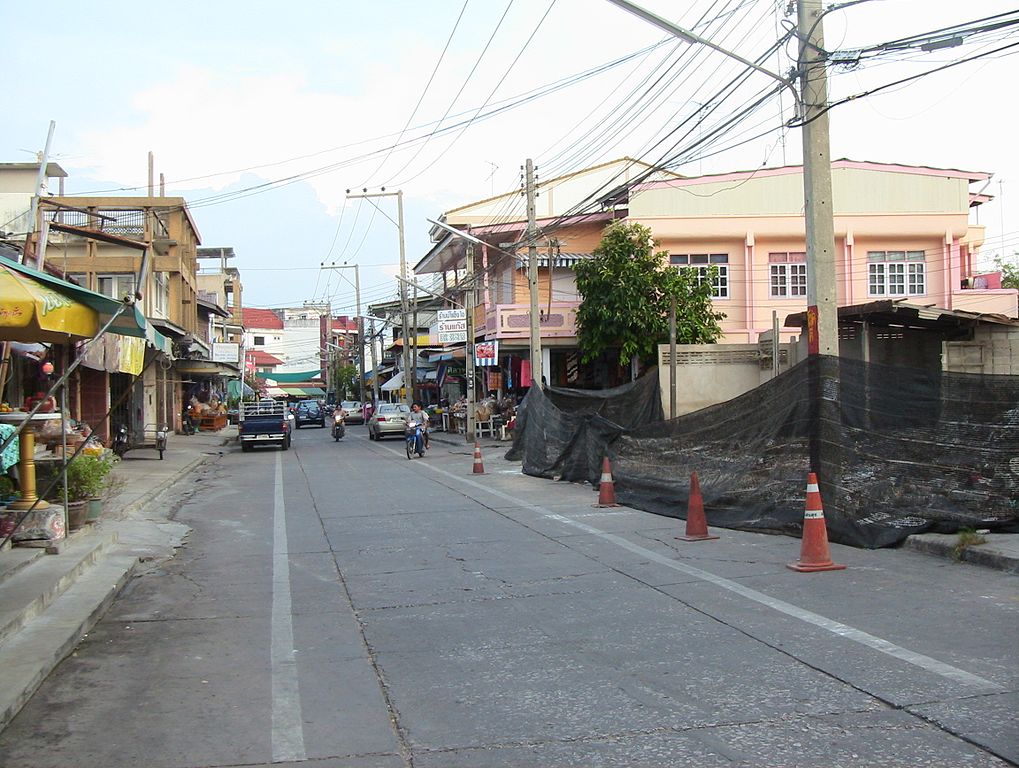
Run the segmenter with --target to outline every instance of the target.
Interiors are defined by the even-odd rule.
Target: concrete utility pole
[[[464,302],[467,332],[465,367],[467,390],[467,409],[466,440],[471,443],[475,438],[475,370],[474,349],[475,345],[474,304],[475,279],[474,266],[474,245],[486,246],[485,242],[470,234],[439,221],[426,219],[431,223],[458,238],[466,241],[466,274],[464,279],[465,291]]]
[[[361,302],[358,264],[349,265],[323,264],[319,268],[339,270],[353,269],[355,276],[355,295],[357,326],[358,360],[359,364],[359,378],[358,395],[360,402],[364,404],[364,387],[365,371],[364,348],[364,328],[361,310]],[[330,319],[330,331],[329,335],[331,338],[331,316]]]
[[[376,351],[375,326],[374,319],[372,319],[370,329],[370,348],[371,362],[373,374],[373,398],[372,402],[373,410],[377,409],[380,396],[379,382],[378,377],[378,365],[376,355]],[[359,317],[359,321],[363,324],[363,317]]]
[[[476,439],[475,432],[475,381],[474,348],[475,339],[474,318],[474,243],[468,241],[466,245],[466,274],[465,309],[467,333],[467,340],[465,354],[465,369],[467,396],[466,440],[471,443]]]
[[[838,356],[838,338],[833,219],[826,67],[822,53],[824,49],[823,26],[821,22],[821,0],[797,0],[798,30],[800,38],[800,61],[802,140],[807,258],[808,347],[810,354]]]
[[[809,399],[812,407],[811,466],[831,488],[837,481],[833,474],[838,466],[836,426],[839,418],[838,321],[836,281],[834,258],[834,235],[826,77],[821,0],[797,0],[798,34],[800,45],[798,74],[802,90],[797,94],[791,81],[694,33],[625,0],[608,0],[613,4],[690,43],[704,45],[772,78],[793,91],[802,125],[804,203],[807,258],[808,350],[812,363]]]
[[[410,365],[408,323],[408,307],[407,284],[408,280],[406,262],[403,198],[402,189],[395,192],[387,192],[383,189],[380,193],[368,193],[366,188],[360,194],[351,195],[347,189],[347,199],[364,199],[382,197],[396,197],[398,205],[398,220],[400,267],[400,296],[402,320],[402,354],[405,396],[404,401],[409,407],[412,395],[410,385]]]
[[[540,330],[540,317],[538,305],[538,270],[537,257],[534,171],[532,159],[526,159],[526,197],[527,219],[528,271],[530,307],[530,350],[532,385],[542,387],[542,356]]]

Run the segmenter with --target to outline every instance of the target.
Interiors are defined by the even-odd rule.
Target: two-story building
[[[796,166],[689,178],[659,173],[632,185],[629,180],[649,171],[647,165],[624,159],[539,184],[537,203],[539,313],[544,372],[550,385],[589,386],[596,380],[579,362],[575,318],[580,301],[571,267],[579,259],[590,258],[605,225],[616,218],[648,225],[670,264],[679,269],[716,270],[714,304],[724,314],[722,342],[754,343],[773,326],[773,311],[780,319],[806,308],[806,260],[802,167]],[[969,188],[990,178],[988,173],[839,160],[832,163],[839,305],[858,304],[872,298],[907,298],[947,308],[1016,316],[1016,291],[986,287],[971,278],[982,271],[977,261],[984,229],[970,221],[970,211],[988,198]],[[485,243],[474,252],[476,340],[499,342],[499,365],[509,389],[529,386],[530,303],[526,269],[526,220],[516,192],[449,210],[442,218],[444,224],[467,231]],[[466,241],[436,226],[431,232],[434,246],[415,266],[415,273],[442,273],[451,285],[466,276]],[[575,213],[587,200],[601,201],[601,209],[593,213]],[[797,331],[786,328],[782,333],[787,339]]]
[[[159,425],[178,426],[183,398],[179,376],[170,365],[170,360],[198,341],[198,318],[195,252],[201,238],[183,197],[72,197],[50,196],[39,200],[39,228],[48,234],[36,257],[45,260],[79,285],[119,300],[130,294],[148,322],[174,343],[169,355],[147,344],[142,369],[135,379],[108,360],[115,347],[109,347],[103,368],[84,366],[81,383],[83,396],[80,416],[86,421],[99,423],[107,408],[114,408],[110,422],[127,424],[135,441],[150,440]]]

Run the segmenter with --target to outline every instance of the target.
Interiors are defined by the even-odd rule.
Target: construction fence
[[[803,522],[806,476],[813,462],[819,477],[829,538],[835,542],[868,548],[894,545],[913,533],[929,532],[954,533],[964,528],[1019,531],[1019,377],[920,370],[823,357],[808,360],[738,398],[669,420],[664,419],[656,368],[629,385],[601,391],[533,387],[521,405],[508,458],[521,461],[526,475],[599,484],[603,457],[610,459],[617,501],[636,508],[671,517],[685,518],[692,471],[698,475],[709,525],[799,536]]]

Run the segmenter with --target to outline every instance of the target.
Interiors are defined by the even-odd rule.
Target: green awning
[[[326,393],[323,389],[319,388],[281,385],[278,388],[289,396],[300,397],[325,397]]]
[[[12,270],[28,276],[46,285],[91,308],[100,314],[100,325],[104,325],[124,306],[122,302],[62,280],[44,272],[33,269],[8,259],[0,257],[4,266]],[[150,346],[172,358],[172,346],[170,340],[156,330],[135,304],[126,308],[108,330],[112,333],[146,339]]]
[[[321,378],[322,374],[321,369],[312,369],[314,370],[292,373],[266,372],[256,372],[257,378],[273,380],[280,384],[289,383],[295,384],[308,383],[317,378]]]

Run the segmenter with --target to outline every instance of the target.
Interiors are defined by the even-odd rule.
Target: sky
[[[396,196],[356,199],[349,194],[403,192],[406,260],[410,268],[429,250],[428,221],[455,207],[520,188],[522,164],[532,158],[541,180],[628,155],[688,175],[801,163],[799,129],[785,126],[793,117],[793,98],[776,81],[704,46],[684,44],[605,0],[378,0],[372,3],[312,0],[285,6],[260,0],[182,0],[153,12],[133,2],[95,0],[87,5],[54,0],[43,15],[34,4],[5,1],[6,45],[0,53],[8,102],[0,132],[0,162],[31,162],[44,147],[51,120],[56,125],[49,158],[66,169],[65,194],[145,194],[149,151],[170,195],[187,199],[205,247],[233,246],[249,307],[298,306],[307,301],[329,301],[335,314],[355,315],[354,269],[321,271],[321,264],[358,265],[362,307],[398,296],[399,233]],[[832,157],[992,172],[984,191],[996,198],[979,209],[979,223],[986,227],[985,259],[1019,252],[1019,155],[1014,142],[1019,107],[1010,94],[1019,69],[1019,27],[965,38],[962,45],[924,52],[916,48],[867,55],[856,64],[831,67],[829,89]],[[713,42],[784,77],[791,67],[789,0],[637,0],[638,4]],[[826,49],[852,51],[1011,11],[1008,1],[866,0],[846,3],[823,18]]]

